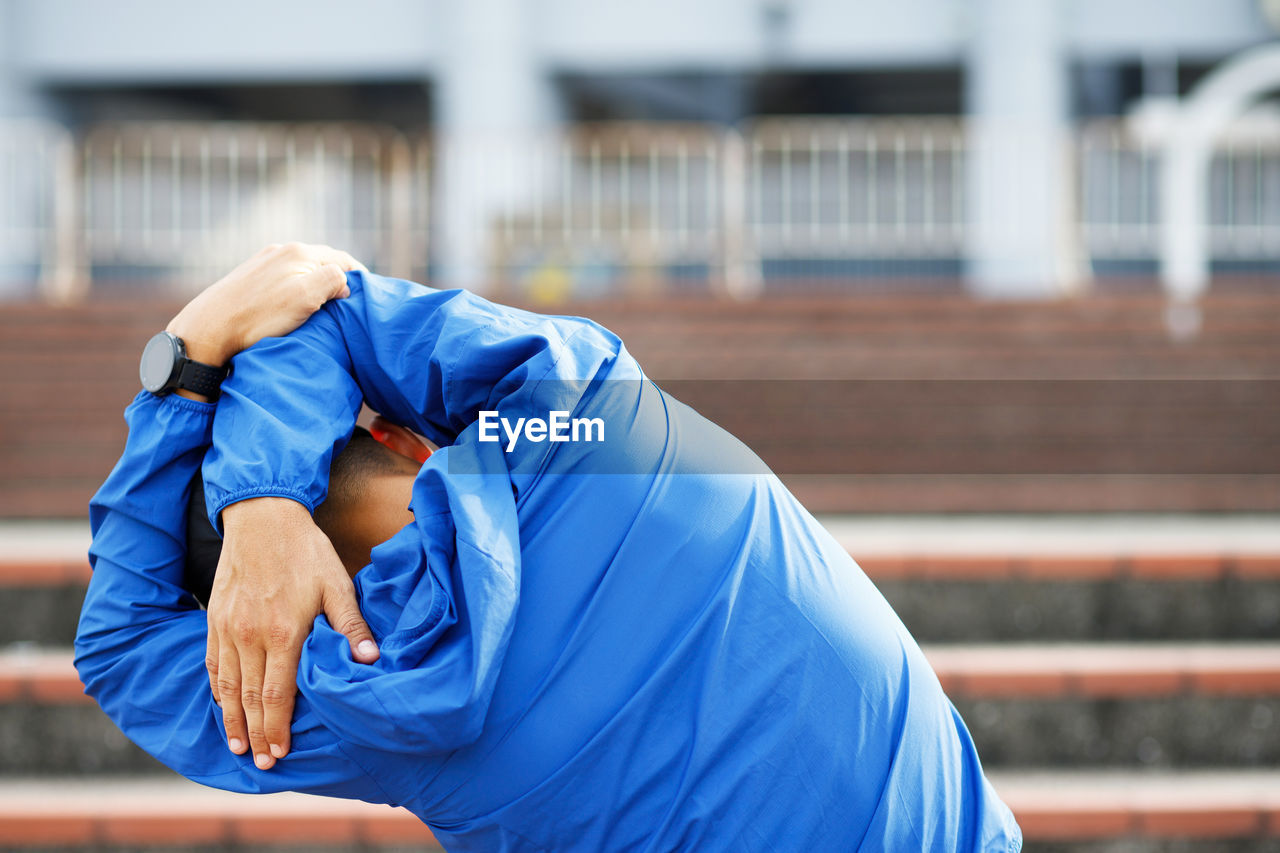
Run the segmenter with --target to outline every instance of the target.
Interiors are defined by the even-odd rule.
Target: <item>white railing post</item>
[[[1179,337],[1192,337],[1199,329],[1199,313],[1196,303],[1209,284],[1209,255],[1206,222],[1206,177],[1214,140],[1227,124],[1263,93],[1280,87],[1280,44],[1269,43],[1238,55],[1208,75],[1185,99],[1176,116],[1167,140],[1161,178],[1163,225],[1161,245],[1161,277],[1170,301],[1168,317],[1170,332]]]
[[[412,214],[412,191],[414,176],[408,142],[397,132],[390,146],[389,169],[390,208],[386,226],[389,230],[388,269],[392,275],[410,277],[413,265]],[[381,175],[376,175],[375,180],[382,180]]]
[[[728,129],[721,136],[720,154],[721,176],[721,229],[723,282],[726,294],[735,299],[750,299],[758,296],[762,288],[762,278],[758,258],[749,242],[747,203],[747,146],[742,134],[736,129]]]
[[[39,290],[46,301],[59,304],[68,304],[82,300],[88,293],[88,276],[82,262],[80,232],[78,192],[80,185],[77,167],[78,155],[70,134],[60,129],[53,147],[52,195],[52,211],[47,229]]]

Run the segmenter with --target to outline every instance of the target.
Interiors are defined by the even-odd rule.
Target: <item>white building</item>
[[[1084,115],[1132,110],[1137,100],[1176,96],[1198,73],[1243,50],[1276,38],[1268,16],[1279,4],[1265,0],[654,0],[642,4],[623,0],[367,0],[220,0],[216,3],[177,3],[164,0],[0,0],[0,116],[49,118],[81,133],[94,122],[113,119],[244,118],[379,118],[406,127],[430,127],[437,156],[432,244],[438,273],[454,282],[482,286],[492,251],[481,230],[459,224],[487,220],[533,193],[527,173],[494,177],[485,140],[534,147],[547,129],[588,118],[638,118],[739,126],[757,114],[813,109],[830,113],[900,112],[955,113],[975,120],[965,126],[963,266],[978,293],[1031,298],[1054,293],[1072,273],[1072,247],[1062,234],[1063,211],[1076,204],[1063,177],[1062,135]],[[381,107],[360,97],[380,90],[394,93]]]

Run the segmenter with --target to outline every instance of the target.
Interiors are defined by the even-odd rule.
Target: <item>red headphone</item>
[[[379,425],[378,421],[391,425],[379,416],[369,428],[370,435],[381,444],[398,453],[407,453],[419,463],[425,463],[432,454],[432,449],[420,438],[415,434],[402,427],[400,432],[393,432]]]

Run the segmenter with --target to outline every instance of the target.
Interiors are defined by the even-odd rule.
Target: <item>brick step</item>
[[[1128,328],[1164,331],[1164,295],[1159,292],[1140,294],[1094,294],[1086,297],[1034,303],[978,301],[962,294],[859,294],[855,295],[777,294],[753,301],[722,300],[666,294],[659,298],[623,296],[607,300],[567,302],[550,306],[524,305],[532,310],[597,317],[629,317],[640,323],[646,319],[678,317],[705,322],[798,318],[809,324],[864,322],[869,328],[882,328],[885,321],[894,319],[916,326],[942,320],[950,327],[957,318],[998,328],[1022,331],[1063,323],[1094,326],[1120,323]],[[55,316],[60,322],[90,325],[170,318],[184,303],[174,298],[139,299],[121,295],[70,306],[52,306],[38,302],[11,302],[0,317],[0,326],[26,327]],[[1274,290],[1234,293],[1215,287],[1200,302],[1206,320],[1276,324],[1276,319],[1263,310],[1276,304]],[[514,297],[498,293],[492,298],[515,305]],[[1214,325],[1207,321],[1205,332]]]
[[[1172,475],[1144,476],[1104,475],[1047,476],[971,475],[957,476],[827,476],[795,475],[781,478],[787,486],[812,512],[876,514],[895,513],[938,514],[1024,513],[1123,513],[1146,512],[1173,513],[1273,513],[1280,510],[1280,475],[1226,476]],[[108,473],[123,444],[123,427],[120,442],[86,469],[54,481],[45,476],[9,478],[3,474],[10,458],[0,453],[0,519],[75,519],[84,515],[89,500]],[[46,458],[55,458],[62,448],[42,448]]]
[[[1232,340],[1229,346],[1194,352],[1139,347],[1131,343],[1036,350],[1017,343],[923,342],[908,338],[879,343],[868,339],[833,342],[785,337],[774,340],[740,336],[724,341],[688,339],[698,333],[691,331],[670,342],[630,335],[627,347],[659,384],[678,379],[959,379],[1081,379],[1085,378],[1222,379],[1243,376],[1277,378],[1280,349],[1280,331],[1268,333],[1267,341]],[[82,391],[88,383],[134,373],[144,340],[130,339],[92,349],[71,350],[77,336],[71,333],[61,349],[49,353],[11,343],[12,352],[0,351],[0,365],[25,364],[25,372],[0,386],[0,393],[12,399],[48,384],[75,385]]]
[[[1190,344],[1171,343],[1164,328],[1158,299],[1126,311],[1104,300],[1094,311],[1068,305],[1002,306],[983,303],[916,300],[878,311],[866,299],[810,300],[796,305],[774,300],[738,305],[725,303],[609,304],[566,306],[569,313],[587,314],[620,334],[653,375],[683,375],[688,363],[725,356],[789,365],[798,356],[818,349],[826,357],[803,371],[809,375],[860,375],[841,366],[847,360],[892,369],[901,357],[955,375],[977,375],[994,368],[1000,374],[1017,371],[1017,365],[999,362],[1001,357],[1014,351],[1050,375],[1079,375],[1081,367],[1110,363],[1125,373],[1161,372],[1183,376],[1183,367],[1238,358],[1273,363],[1280,348],[1280,321],[1274,297],[1235,308],[1209,302],[1201,335]],[[67,352],[70,346],[110,359],[133,360],[143,341],[177,311],[178,305],[148,305],[97,307],[91,312],[40,306],[6,306],[0,317],[0,360],[34,359],[62,371],[87,365]],[[774,367],[763,375],[791,375]],[[955,354],[967,355],[968,360],[954,361]]]
[[[1018,818],[1030,851],[1060,850],[1125,851],[1169,850],[1176,841],[1178,851],[1233,851],[1237,853],[1275,850],[1280,838],[1280,774],[1273,770],[1252,771],[1210,771],[1142,773],[1105,771],[991,772],[993,784]],[[1083,845],[1100,840],[1107,846]],[[1230,847],[1220,845],[1224,841],[1234,842]]]
[[[1175,416],[1151,403],[1156,392],[1182,383],[1140,383],[1144,396],[1124,395],[1116,406],[1056,391],[1052,400],[1020,399],[1001,417],[996,384],[959,406],[938,410],[934,394],[910,397],[911,382],[876,382],[846,412],[803,383],[779,383],[770,395],[696,386],[679,395],[751,444],[815,510],[856,512],[1081,511],[1085,510],[1242,511],[1280,509],[1280,463],[1274,454],[1275,418],[1253,395],[1233,396],[1238,384],[1216,383]],[[1274,293],[1213,293],[1205,300],[1205,331],[1196,341],[1179,345],[1168,340],[1162,325],[1163,300],[1157,293],[1032,305],[979,303],[956,296],[839,298],[783,297],[745,303],[681,299],[562,305],[556,311],[589,315],[620,333],[651,375],[673,386],[697,379],[910,379],[1159,377],[1168,378],[1280,377],[1280,313]],[[125,438],[120,411],[136,388],[136,358],[142,341],[178,309],[178,302],[133,300],[60,308],[31,303],[0,309],[0,510],[0,517],[77,516],[114,461]],[[806,401],[799,410],[786,388]]]
[[[1111,480],[1144,483],[1148,490],[1162,483],[1197,485],[1200,480],[1234,485],[1255,482],[1280,483],[1280,456],[1265,456],[1266,449],[1280,443],[1280,432],[1271,437],[1272,428],[1242,430],[1226,425],[1202,430],[1213,441],[1204,453],[1188,454],[1195,442],[1189,431],[1196,418],[1187,418],[1179,433],[1153,436],[1147,441],[1099,438],[1057,443],[1049,436],[1033,439],[974,434],[916,440],[907,429],[893,438],[871,438],[847,446],[844,437],[829,435],[775,439],[761,437],[750,444],[781,480],[799,490],[808,478],[820,478],[853,493],[875,497],[873,483],[881,479],[910,487],[923,500],[946,495],[948,485],[968,491],[972,483],[1007,481],[1056,487],[1060,480],[1079,484],[1091,482],[1096,496],[1099,484]],[[59,436],[56,431],[19,438],[0,458],[6,472],[0,484],[6,491],[22,483],[39,484],[47,480],[84,483],[90,494],[117,460],[125,438],[123,422],[103,424]],[[724,473],[740,473],[740,467]]]
[[[379,851],[399,845],[438,850],[428,830],[406,811],[383,806],[290,793],[255,796],[228,794],[170,776],[126,781],[104,778],[0,781],[0,849],[21,850],[87,847],[100,851],[198,848],[203,851],[263,851],[290,844],[328,852]],[[1181,851],[1272,851],[1280,838],[1280,773],[1273,771],[1218,771],[1130,773],[1048,771],[992,774],[993,783],[1017,816],[1030,850],[1157,850],[1177,839]]]
[[[173,776],[126,781],[114,778],[84,779],[11,779],[0,781],[0,851],[90,847],[96,851],[197,848],[201,851],[268,851],[276,849],[342,851],[377,851],[411,847],[418,850],[440,850],[429,830],[406,810],[354,801],[287,793],[253,796],[235,794],[203,787]]]
[[[925,646],[926,654],[949,695],[971,698],[1106,698],[1159,697],[1189,694],[1205,696],[1247,696],[1280,694],[1280,642],[1248,643],[1064,643],[995,645],[951,644]],[[28,700],[59,704],[92,703],[83,693],[69,650],[18,646],[0,651],[0,701]]]
[[[987,766],[1013,768],[1033,766],[1186,767],[1220,766],[1261,767],[1280,765],[1280,644],[1109,644],[982,646],[925,646],[942,683],[967,722]],[[11,649],[0,654],[0,748],[11,771],[40,776],[85,773],[135,774],[154,771],[159,765],[131,744],[83,693],[66,650]]]
[[[1270,513],[1280,510],[1280,475],[1125,475],[1023,476],[994,474],[936,475],[795,475],[781,477],[784,483],[812,512],[877,514],[894,513],[940,514],[1015,513],[1122,513],[1145,512],[1176,513]],[[52,461],[39,475],[10,477],[0,473],[0,519],[78,518],[84,516],[88,502],[111,468],[124,442],[123,424],[119,441],[81,469],[63,470],[57,479],[44,472],[56,466]],[[0,472],[12,461],[34,452],[56,461],[65,446],[33,448],[15,443],[8,454],[0,453]]]
[[[918,640],[925,642],[1156,640],[1265,640],[1280,637],[1280,556],[1252,554],[1182,554],[989,556],[903,555],[872,554],[859,561]],[[0,646],[17,642],[62,647],[71,644],[90,571],[86,562],[73,559],[0,559],[0,611],[9,614],[0,624]]]
[[[771,345],[790,340],[802,346],[826,345],[874,354],[880,347],[922,346],[925,350],[972,347],[975,352],[1009,346],[1023,346],[1033,337],[1038,347],[1031,354],[1066,352],[1113,354],[1123,349],[1150,356],[1164,351],[1179,359],[1190,352],[1201,355],[1277,347],[1273,337],[1280,329],[1280,319],[1249,318],[1211,323],[1187,348],[1171,342],[1161,323],[1139,329],[1128,323],[1101,325],[1063,316],[1054,323],[1022,327],[991,321],[975,322],[962,314],[921,322],[910,317],[864,318],[770,315],[767,304],[750,316],[729,316],[699,320],[659,312],[644,316],[601,310],[589,315],[622,336],[624,332],[646,344],[712,351],[724,346],[740,346],[751,340]],[[171,314],[149,314],[138,319],[85,322],[54,314],[28,323],[0,322],[0,356],[24,352],[41,357],[64,357],[76,342],[89,352],[127,353],[126,345],[140,349],[149,337],[166,324]]]
[[[1280,475],[1203,476],[1187,475],[1097,475],[1037,476],[969,474],[963,475],[795,475],[780,478],[812,513],[886,514],[891,513],[943,514],[1028,513],[1272,513],[1280,511]]]

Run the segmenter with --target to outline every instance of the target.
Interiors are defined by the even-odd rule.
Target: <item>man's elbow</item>
[[[73,663],[86,694],[98,701],[105,708],[110,700],[110,692],[113,686],[120,686],[122,679],[117,668],[137,645],[137,638],[121,627],[103,618],[99,608],[92,606],[92,595],[86,602],[79,621],[75,638]]]
[[[74,665],[85,692],[101,704],[103,700],[102,691],[108,680],[104,677],[113,664],[113,657],[108,650],[110,646],[103,635],[86,628],[82,618],[74,643]]]

